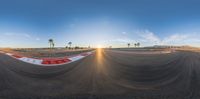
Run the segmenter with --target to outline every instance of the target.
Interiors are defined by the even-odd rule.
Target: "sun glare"
[[[101,45],[97,45],[97,48],[102,48],[102,46]]]

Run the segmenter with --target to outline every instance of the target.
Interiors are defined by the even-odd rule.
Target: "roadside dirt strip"
[[[9,53],[6,53],[7,55],[19,60],[24,62],[37,65],[46,66],[50,66],[61,65],[70,63],[81,59],[93,53],[94,52],[87,52],[83,53],[76,55],[68,57],[51,58],[43,58],[39,59],[27,57],[17,55]]]

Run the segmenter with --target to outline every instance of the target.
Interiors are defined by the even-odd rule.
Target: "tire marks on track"
[[[59,66],[53,67],[45,67],[28,64],[14,60],[7,56],[0,54],[0,96],[4,97],[9,96],[24,97],[24,99],[36,96],[41,98],[47,96],[56,98],[61,97],[66,97],[81,96],[89,98],[99,98],[97,97],[106,98],[117,98],[123,99],[125,97],[133,98],[138,97],[138,99],[148,99],[153,97],[153,99],[198,99],[200,92],[200,55],[196,53],[188,52],[178,52],[169,54],[162,56],[156,55],[157,61],[162,63],[151,63],[150,59],[151,60],[155,61],[156,58],[152,58],[149,56],[143,59],[145,56],[136,55],[118,54],[108,51],[104,50],[101,52],[96,52],[96,54],[87,57],[83,59],[76,62]],[[138,60],[142,60],[142,61],[138,62]]]

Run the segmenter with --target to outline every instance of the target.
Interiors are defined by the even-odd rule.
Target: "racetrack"
[[[6,99],[12,98],[25,99],[35,98],[40,99],[61,99],[76,98],[85,99],[89,98],[91,99],[95,98],[102,99],[147,99],[199,99],[200,89],[200,54],[192,52],[178,52],[167,54],[138,54],[122,51],[117,51],[98,49],[95,53],[81,60],[68,64],[57,66],[50,66],[52,67],[44,66],[38,66],[22,62],[3,54],[0,54],[0,94],[1,98]]]

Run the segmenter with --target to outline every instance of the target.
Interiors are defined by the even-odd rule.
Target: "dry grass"
[[[4,52],[8,53],[12,53],[18,55],[29,57],[39,58],[52,57],[61,57],[70,56],[75,54],[79,54],[83,52],[87,52],[92,50],[94,49],[67,49],[63,48],[57,49],[39,48],[33,48],[25,49],[19,48],[15,49],[7,48],[3,48],[5,49],[0,49]]]

